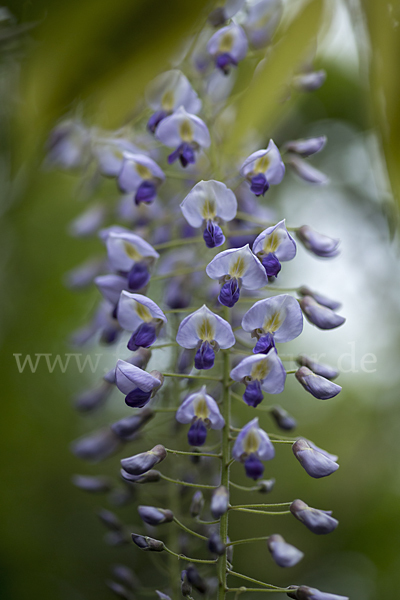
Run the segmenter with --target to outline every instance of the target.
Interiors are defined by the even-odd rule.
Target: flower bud
[[[119,531],[111,530],[106,533],[104,539],[106,544],[114,547],[121,546],[129,544],[129,539],[128,535],[125,530]]]
[[[275,479],[273,478],[268,480],[263,480],[259,482],[258,483],[258,491],[261,493],[269,493],[273,490],[275,483]]]
[[[284,143],[284,149],[288,152],[292,152],[304,158],[319,152],[322,150],[326,143],[326,136],[320,136],[320,137],[304,139],[295,140]]]
[[[306,472],[313,478],[319,478],[327,476],[336,471],[340,466],[328,454],[323,451],[312,446],[308,440],[300,439],[293,444],[292,448],[293,452]]]
[[[212,516],[216,519],[218,519],[227,512],[229,503],[229,497],[227,489],[224,485],[219,487],[213,493],[211,500],[211,510]]]
[[[198,571],[194,566],[190,564],[186,571],[187,578],[189,583],[194,587],[201,593],[203,594],[207,592],[207,584],[203,578],[200,575]]]
[[[192,517],[198,517],[202,512],[204,505],[204,500],[203,493],[199,490],[194,493],[192,500],[190,508],[190,513]]]
[[[133,591],[140,586],[140,582],[138,580],[136,576],[130,568],[121,564],[117,564],[112,567],[112,572],[113,576],[121,582],[124,586]]]
[[[106,382],[103,382],[101,385],[93,389],[87,390],[82,392],[75,397],[74,401],[74,405],[77,410],[81,412],[89,412],[98,408],[105,402],[113,390],[112,386]]]
[[[317,303],[311,296],[306,296],[301,299],[299,303],[304,314],[309,322],[314,325],[323,330],[329,330],[338,327],[344,323],[346,319],[337,314],[330,309]]]
[[[150,470],[151,468],[165,459],[167,455],[165,448],[161,445],[156,445],[152,450],[138,454],[128,458],[121,460],[121,465],[125,471],[132,475],[140,475]]]
[[[340,241],[314,231],[311,227],[304,225],[296,230],[298,239],[306,248],[317,256],[325,258],[331,258],[337,256],[339,252],[338,248]]]
[[[123,525],[119,519],[114,513],[110,511],[105,509],[101,509],[97,514],[102,523],[109,529],[113,531],[120,531],[123,529]]]
[[[271,415],[274,419],[276,423],[281,429],[290,431],[294,429],[298,425],[295,419],[289,415],[286,410],[279,406],[274,406],[271,411]]]
[[[311,588],[307,586],[301,586],[297,589],[295,599],[298,600],[349,600],[348,597],[341,596],[334,594],[322,592],[314,588]]]
[[[137,351],[124,361],[141,369],[145,369],[152,355],[152,351],[148,348],[139,348]],[[116,384],[116,367],[107,372],[105,376],[104,375],[104,380],[112,384]]]
[[[127,590],[124,586],[119,583],[115,582],[111,580],[106,580],[106,584],[108,587],[115,595],[124,600],[133,600],[133,597],[129,590]]]
[[[187,572],[188,571],[184,570],[181,573],[181,592],[184,597],[188,596],[192,594],[192,588],[188,580],[187,576]]]
[[[298,589],[299,586],[293,585],[291,585],[286,589],[290,590],[294,590],[290,592],[287,592],[287,596],[295,600],[297,599],[296,593]]]
[[[315,361],[306,355],[299,355],[296,360],[297,364],[300,366],[304,366],[308,368],[316,374],[321,376],[327,379],[331,380],[335,378],[339,375],[339,371],[331,366],[321,363]]]
[[[152,551],[159,552],[163,551],[165,547],[163,542],[150,537],[132,533],[132,540],[137,546],[143,550],[148,551]]]
[[[112,431],[123,441],[130,441],[134,437],[138,430],[144,426],[154,416],[154,412],[150,408],[146,408],[139,413],[122,419],[112,424],[111,427]]]
[[[293,79],[293,85],[296,90],[302,92],[310,92],[314,91],[318,89],[322,86],[326,79],[326,74],[325,70],[319,70],[317,71],[313,71],[295,76]]]
[[[338,521],[331,516],[332,512],[330,511],[325,511],[309,507],[306,503],[301,500],[297,499],[290,505],[290,510],[294,516],[306,526],[309,530],[318,535],[327,534],[335,530],[338,525]]]
[[[304,553],[286,542],[282,536],[278,534],[274,534],[269,537],[267,543],[268,548],[271,553],[273,559],[278,566],[285,568],[291,567],[295,565],[304,557]]]
[[[109,492],[112,486],[111,482],[108,478],[99,476],[74,475],[72,478],[72,482],[75,486],[84,491],[91,493],[104,493]]]
[[[321,305],[325,306],[331,310],[335,310],[341,307],[341,303],[337,301],[333,300],[322,295],[317,292],[313,292],[311,289],[306,286],[302,286],[297,290],[301,296],[310,296],[317,302]]]
[[[174,516],[170,510],[166,509],[161,509],[150,506],[139,506],[138,511],[141,518],[144,522],[150,525],[155,526],[163,523],[167,523],[173,521]]]
[[[332,398],[339,394],[342,388],[338,385],[323,377],[314,373],[306,367],[301,367],[295,374],[296,379],[300,382],[304,389],[310,393],[315,397],[323,400]]]
[[[122,468],[120,472],[123,479],[131,483],[136,483],[140,484],[158,482],[161,477],[159,471],[154,470],[150,470],[140,475],[135,476],[130,474]]]
[[[118,450],[121,444],[120,440],[115,435],[110,428],[106,428],[74,441],[71,445],[71,449],[74,455],[83,460],[86,460],[90,462],[100,462],[114,453]]]
[[[221,556],[225,553],[226,547],[218,533],[214,532],[210,535],[210,536],[208,540],[208,548],[211,553],[216,555]]]

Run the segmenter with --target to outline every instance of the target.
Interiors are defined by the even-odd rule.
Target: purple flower
[[[121,465],[124,470],[131,475],[140,475],[147,472],[166,458],[167,454],[165,448],[161,445],[157,445],[149,451],[138,454],[121,460]]]
[[[230,221],[235,218],[237,210],[237,200],[235,195],[232,190],[228,189],[222,182],[211,180],[198,182],[181,203],[180,207],[187,222],[193,227],[198,228],[205,222],[204,238],[208,248],[222,245],[225,239],[221,229],[217,223],[221,220],[226,221]]]
[[[176,418],[178,422],[185,424],[192,423],[188,433],[188,440],[190,445],[197,446],[203,445],[209,428],[218,430],[224,428],[225,422],[220,413],[218,406],[214,399],[206,393],[206,385],[198,392],[194,393],[187,397],[178,409],[176,414]]]
[[[177,335],[176,340],[181,347],[188,349],[197,348],[195,359],[195,367],[198,369],[208,369],[212,367],[214,363],[215,352],[220,348],[225,349],[235,345],[235,338],[229,323],[208,309],[206,305],[202,305],[204,306],[186,317],[180,324]]]
[[[112,489],[112,484],[111,480],[106,477],[99,476],[79,475],[74,475],[72,478],[73,485],[86,492],[99,494],[108,492]]]
[[[138,294],[134,294],[123,291],[118,302],[117,315],[118,321],[123,329],[133,332],[128,344],[128,349],[134,351],[141,347],[148,348],[153,344],[162,325],[167,322],[167,319],[157,304],[145,296]]]
[[[68,230],[69,234],[75,237],[89,237],[96,233],[103,225],[106,215],[105,207],[100,204],[95,204],[86,210],[70,223]]]
[[[122,291],[128,287],[128,283],[126,277],[118,275],[112,274],[97,276],[94,281],[99,290],[105,299],[109,302],[114,306],[116,306],[119,300]]]
[[[155,539],[148,536],[144,536],[132,533],[132,539],[135,544],[140,548],[145,551],[153,551],[160,552],[164,550],[165,546],[163,542]]]
[[[133,291],[136,291],[143,288],[150,281],[150,268],[159,257],[159,254],[155,251],[153,247],[140,237],[132,233],[127,233],[123,232],[117,233],[111,232],[106,239],[106,243],[109,261],[112,268],[117,271],[127,276],[127,287]]]
[[[226,486],[221,486],[214,490],[212,495],[210,508],[212,515],[215,519],[218,519],[228,511],[229,503],[229,495]]]
[[[323,451],[307,440],[301,438],[294,443],[292,447],[293,452],[306,472],[313,478],[321,478],[329,475],[336,471],[339,467],[336,461],[337,457]]]
[[[151,409],[147,408],[137,413],[119,420],[115,422],[111,425],[111,429],[122,441],[127,442],[133,440],[140,429],[150,420],[156,415]]]
[[[221,538],[218,533],[214,531],[215,532],[212,532],[208,540],[208,547],[209,551],[213,554],[216,554],[217,556],[221,556],[225,553],[226,549],[226,545],[223,543]]]
[[[294,589],[293,593],[288,593],[287,595],[292,598],[296,600],[349,600],[348,597],[341,596],[334,594],[319,591],[318,589],[307,587],[309,586],[301,586]]]
[[[137,507],[139,515],[144,522],[150,525],[155,526],[160,524],[167,523],[173,521],[174,516],[172,512],[168,509],[164,509],[156,508],[152,506],[145,506],[141,505]]]
[[[338,525],[338,521],[332,517],[332,511],[325,511],[309,507],[306,503],[298,499],[291,504],[290,509],[293,515],[311,531],[316,534],[321,535],[327,534],[335,530]]]
[[[304,553],[299,550],[292,545],[288,544],[280,534],[274,534],[268,537],[267,545],[273,559],[278,566],[285,568],[291,567],[295,565],[304,557]]]
[[[158,371],[153,371],[149,373],[123,360],[118,360],[116,367],[116,384],[119,390],[126,395],[125,401],[128,406],[137,408],[141,408],[147,404],[151,398],[162,385],[164,378]]]
[[[275,406],[271,408],[271,415],[279,428],[290,431],[294,429],[297,425],[296,420],[285,410],[279,406]]]
[[[316,374],[330,380],[335,379],[339,374],[339,370],[325,364],[317,362],[305,355],[299,355],[296,360],[298,365],[307,367]]]
[[[258,340],[253,352],[258,353],[267,353],[271,348],[275,347],[275,342],[287,342],[293,340],[301,334],[303,327],[303,319],[301,309],[298,302],[291,295],[284,294],[258,301],[247,311],[242,320],[242,328]]]
[[[324,83],[326,79],[326,73],[323,69],[318,71],[312,71],[298,75],[294,77],[292,82],[294,87],[297,91],[304,92],[309,92],[314,91],[320,88]]]
[[[246,7],[247,11],[246,18],[243,24],[246,34],[251,44],[256,48],[260,48],[269,43],[278,25],[281,18],[283,6],[282,5],[282,0],[257,0],[247,3]]]
[[[124,159],[124,154],[127,153],[137,155],[147,154],[129,141],[122,138],[96,138],[92,146],[93,152],[97,160],[100,171],[104,176],[111,177],[117,177],[121,170]]]
[[[303,366],[296,372],[295,376],[304,388],[307,391],[315,397],[323,400],[332,398],[339,394],[342,389],[340,386],[321,376],[316,374],[308,368]]]
[[[148,105],[155,111],[149,120],[148,125],[149,130],[154,133],[159,123],[164,119],[175,111],[181,106],[190,113],[196,114],[200,111],[202,103],[197,94],[184,74],[178,70],[170,70],[159,75],[150,83],[146,91],[146,100]]]
[[[329,182],[329,178],[323,173],[305,161],[301,158],[289,152],[285,159],[286,164],[290,166],[291,168],[300,178],[309,183],[319,185],[324,185]]]
[[[206,268],[206,273],[210,278],[218,280],[223,284],[218,298],[221,304],[231,307],[238,301],[241,287],[251,290],[259,289],[267,284],[268,282],[265,272],[260,263],[251,251],[248,244],[242,248],[226,250],[216,255]]]
[[[245,177],[251,184],[250,190],[257,196],[264,195],[270,185],[276,185],[282,182],[285,172],[285,167],[283,163],[278,149],[273,140],[270,140],[267,149],[256,151],[247,158],[240,168],[240,174]]]
[[[53,129],[47,142],[47,160],[50,165],[66,169],[73,169],[84,166],[88,161],[89,157],[90,137],[90,131],[86,128],[80,122],[72,120],[68,120],[60,123]]]
[[[296,233],[299,240],[306,248],[317,256],[324,258],[331,258],[336,256],[340,253],[338,247],[341,240],[334,239],[315,231],[309,226],[305,225],[297,229]]]
[[[278,394],[282,392],[285,384],[286,374],[284,367],[275,350],[271,349],[267,354],[257,354],[245,358],[231,371],[230,375],[233,380],[241,382],[246,385],[246,390],[243,396],[244,401],[249,405],[255,407],[262,401],[263,397],[262,391],[272,394]]]
[[[232,455],[234,459],[243,463],[245,467],[246,475],[251,478],[256,480],[261,478],[264,471],[264,465],[260,462],[272,459],[275,455],[275,450],[267,434],[259,427],[258,418],[255,418],[242,428],[235,441],[232,451]]]
[[[326,136],[319,136],[321,137],[302,139],[286,142],[283,147],[285,151],[296,154],[304,158],[316,153],[320,152],[324,147],[327,140]]]
[[[168,156],[169,165],[179,159],[183,167],[196,162],[195,153],[202,148],[208,148],[211,143],[210,135],[206,125],[199,117],[187,112],[182,105],[177,111],[162,120],[157,127],[155,134],[157,139],[168,147],[175,148],[174,152]]]
[[[245,0],[227,0],[223,6],[219,6],[211,12],[208,18],[209,23],[215,27],[222,25],[228,20],[232,18],[238,11],[242,9],[245,4]]]
[[[226,75],[229,73],[231,66],[237,66],[238,62],[244,59],[247,53],[248,47],[248,42],[243,29],[238,25],[232,22],[231,24],[224,27],[217,31],[209,40],[207,46],[207,51],[214,59],[216,67],[223,71]]]
[[[136,205],[142,202],[149,203],[153,201],[157,194],[157,189],[166,177],[156,162],[143,154],[133,154],[127,151],[124,155],[121,169],[118,175],[118,183],[120,190],[124,193],[133,193]]]
[[[253,252],[260,260],[265,270],[268,277],[276,277],[281,269],[280,262],[292,260],[296,254],[296,246],[295,242],[287,230],[285,224],[285,220],[283,220],[276,225],[268,228],[261,233],[256,239],[253,245]]]
[[[310,296],[317,302],[321,305],[325,306],[331,310],[335,310],[341,307],[341,303],[337,301],[333,300],[322,295],[317,292],[314,292],[306,286],[301,286],[298,290],[299,294],[303,296]]]
[[[140,368],[141,369],[145,369],[151,357],[151,350],[144,348],[140,348],[125,361],[130,364]],[[109,370],[104,376],[103,379],[107,382],[111,384],[116,384],[116,368],[115,368]]]
[[[309,296],[305,296],[300,301],[301,308],[308,321],[323,330],[328,330],[336,328],[343,324],[346,319],[335,313],[331,309],[321,305]]]

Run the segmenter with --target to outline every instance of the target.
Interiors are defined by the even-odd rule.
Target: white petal
[[[116,270],[125,271],[129,271],[136,262],[140,261],[142,257],[148,257],[159,258],[159,254],[155,251],[153,247],[140,237],[132,233],[127,233],[111,233],[107,238],[106,243],[109,259],[112,267]]]
[[[112,274],[107,275],[99,276],[95,278],[94,282],[102,294],[104,298],[110,302],[114,307],[118,302],[119,298],[122,291],[127,288],[127,278]]]
[[[153,110],[169,110],[174,111],[182,105],[187,111],[196,114],[201,108],[201,102],[185,75],[180,70],[171,70],[161,74],[151,82],[146,91],[146,101]],[[170,106],[165,106],[166,102]]]
[[[185,218],[192,227],[200,227],[205,219],[212,218],[217,216],[226,221],[230,221],[236,216],[237,208],[237,200],[235,194],[222,183],[214,180],[208,181],[201,181],[195,185],[180,205],[183,214]],[[210,207],[212,207],[212,211],[210,213]]]
[[[119,390],[124,394],[128,394],[137,387],[145,392],[150,392],[156,387],[160,387],[160,381],[145,371],[123,360],[118,360],[116,367],[115,376],[116,384]]]
[[[118,321],[122,328],[128,331],[134,331],[146,320],[159,319],[164,322],[168,322],[164,314],[154,301],[140,294],[133,294],[123,290],[118,304],[117,315]],[[143,312],[144,311],[140,308],[144,306],[145,312],[148,312],[149,319],[142,318]]]

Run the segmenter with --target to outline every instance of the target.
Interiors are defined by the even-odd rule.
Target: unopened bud
[[[279,406],[274,406],[271,411],[271,415],[274,419],[276,423],[281,429],[290,431],[294,429],[297,425],[296,420],[285,410]]]
[[[280,534],[274,534],[270,536],[267,542],[268,549],[271,553],[273,559],[278,566],[285,568],[291,567],[295,565],[304,557],[304,553],[299,550],[290,544],[288,544]]]
[[[273,489],[275,484],[275,480],[276,479],[272,478],[268,480],[263,480],[259,482],[258,483],[258,491],[261,493],[270,493]]]
[[[298,600],[350,600],[346,597],[339,595],[323,592],[317,589],[306,586],[301,586],[297,589],[295,599]]]
[[[165,509],[161,509],[150,506],[139,506],[138,511],[141,518],[147,524],[155,526],[163,523],[167,523],[173,521],[174,516],[171,510]]]
[[[130,441],[141,428],[154,416],[154,412],[149,408],[145,408],[139,413],[122,419],[112,424],[111,427],[112,431],[123,441]]]
[[[115,595],[124,600],[131,600],[134,598],[133,597],[130,591],[128,590],[121,584],[111,580],[106,580],[106,584],[108,587]]]
[[[140,582],[138,580],[136,576],[130,568],[121,564],[117,564],[112,566],[112,572],[113,576],[121,582],[124,586],[133,591],[140,586]]]
[[[129,538],[128,534],[124,531],[108,531],[106,534],[104,539],[107,545],[115,547],[120,546],[121,546],[125,545],[129,543]]]
[[[156,445],[152,450],[138,454],[128,458],[121,460],[121,465],[125,471],[132,475],[140,475],[146,472],[166,458],[167,453],[163,445]]]
[[[313,445],[308,440],[300,439],[293,444],[292,448],[293,452],[300,463],[307,473],[314,478],[319,478],[327,476],[338,470],[339,466],[333,458],[333,455],[331,455]]]
[[[84,491],[91,493],[105,493],[109,491],[112,487],[111,481],[107,477],[97,476],[75,475],[72,478],[72,482],[75,486]]]
[[[83,460],[86,460],[90,462],[100,462],[114,453],[118,450],[121,444],[120,440],[115,435],[110,428],[106,428],[74,441],[71,445],[71,449],[74,455]]]
[[[316,534],[320,535],[323,534],[327,534],[335,530],[338,525],[338,521],[331,516],[332,511],[325,511],[309,507],[306,503],[298,499],[291,504],[290,509],[291,513],[311,531]]]
[[[140,348],[136,351],[128,358],[124,361],[143,369],[145,369],[151,357],[152,353],[150,349],[144,348]],[[116,384],[116,370],[114,366],[104,377],[104,380],[112,384]]]
[[[306,367],[300,367],[295,374],[296,379],[300,382],[304,389],[314,396],[315,398],[324,400],[332,398],[339,394],[342,389],[340,386],[321,376],[314,373]]]
[[[218,519],[227,512],[229,504],[229,496],[227,488],[223,486],[218,487],[213,493],[211,500],[211,512],[214,518]]]
[[[210,536],[208,540],[208,548],[211,553],[216,555],[221,556],[225,553],[226,547],[218,533],[214,532],[210,535]]]
[[[165,547],[163,542],[150,537],[136,534],[132,533],[132,540],[137,546],[143,550],[148,551],[152,551],[159,552],[164,551]]]
[[[136,483],[140,484],[158,482],[161,477],[160,472],[155,470],[151,470],[146,472],[141,475],[132,475],[123,469],[122,468],[120,472],[123,479],[131,483]]]
[[[316,362],[306,355],[299,355],[296,360],[297,364],[300,366],[304,366],[308,368],[316,374],[330,380],[335,379],[339,374],[339,370],[332,367],[323,363]]]
[[[190,564],[186,570],[188,582],[194,587],[202,594],[206,593],[208,588],[206,582],[200,575],[198,571],[194,566]]]
[[[191,504],[190,509],[190,513],[192,517],[198,517],[202,512],[204,505],[204,497],[201,491],[199,490],[194,493]]]
[[[89,412],[95,410],[105,403],[105,402],[111,393],[114,388],[108,383],[104,381],[101,385],[93,389],[87,390],[82,392],[75,397],[74,401],[74,405],[77,410],[83,412]]]
[[[97,514],[102,523],[109,529],[113,531],[120,531],[123,529],[123,525],[117,516],[112,512],[105,509],[101,509]]]
[[[181,573],[181,592],[184,597],[188,596],[192,594],[192,588],[188,580],[187,576],[187,572],[188,571],[184,570]]]

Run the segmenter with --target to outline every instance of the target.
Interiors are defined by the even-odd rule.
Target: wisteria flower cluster
[[[346,320],[336,312],[340,304],[305,286],[282,290],[279,283],[285,262],[295,260],[298,246],[324,261],[339,253],[339,242],[307,226],[288,226],[284,218],[265,216],[271,186],[283,185],[288,168],[308,184],[325,184],[328,179],[306,160],[324,148],[325,137],[286,141],[256,140],[234,164],[220,155],[221,133],[212,126],[223,114],[238,64],[251,52],[262,59],[282,15],[281,0],[230,0],[215,10],[180,65],[157,76],[146,91],[147,108],[133,127],[110,133],[91,128],[72,118],[58,124],[49,139],[48,161],[57,167],[78,170],[87,177],[88,165],[98,173],[97,181],[113,178],[119,201],[93,205],[69,227],[74,236],[97,236],[104,247],[100,257],[91,260],[68,274],[68,284],[77,290],[95,283],[100,300],[90,323],[73,334],[74,344],[97,342],[116,347],[117,362],[97,388],[83,392],[76,400],[77,409],[90,413],[104,404],[115,388],[128,408],[126,416],[74,442],[71,449],[78,458],[97,463],[132,443],[138,450],[120,461],[120,485],[100,475],[76,475],[73,482],[86,492],[108,493],[111,504],[135,503],[142,525],[132,532],[111,510],[104,510],[98,515],[108,531],[107,540],[112,546],[132,542],[141,550],[169,555],[171,568],[156,555],[163,576],[155,575],[157,590],[131,565],[116,565],[108,585],[118,597],[131,598],[157,593],[162,600],[205,593],[223,600],[229,592],[276,591],[298,600],[345,600],[343,597],[298,584],[283,588],[256,580],[236,570],[232,551],[237,544],[263,541],[276,565],[290,569],[305,555],[276,532],[279,524],[242,540],[230,539],[228,514],[239,510],[251,523],[252,513],[293,516],[314,534],[329,534],[339,525],[331,512],[311,507],[299,499],[276,503],[254,502],[258,495],[273,492],[274,479],[262,479],[270,461],[289,444],[301,467],[314,479],[329,476],[339,468],[337,457],[293,432],[297,422],[274,398],[284,391],[287,378],[292,376],[313,397],[322,400],[336,397],[342,388],[332,381],[339,372],[304,355],[288,359],[280,350],[303,332],[304,319],[321,330],[337,329]],[[315,89],[323,83],[324,75],[319,72],[297,75],[292,85],[298,90]],[[267,433],[258,419],[267,412],[281,433]],[[240,505],[235,499],[237,493],[248,493],[250,502]],[[250,478],[250,485],[235,482],[234,476]],[[246,420],[239,423],[239,404]],[[164,429],[150,424],[159,421]]]

